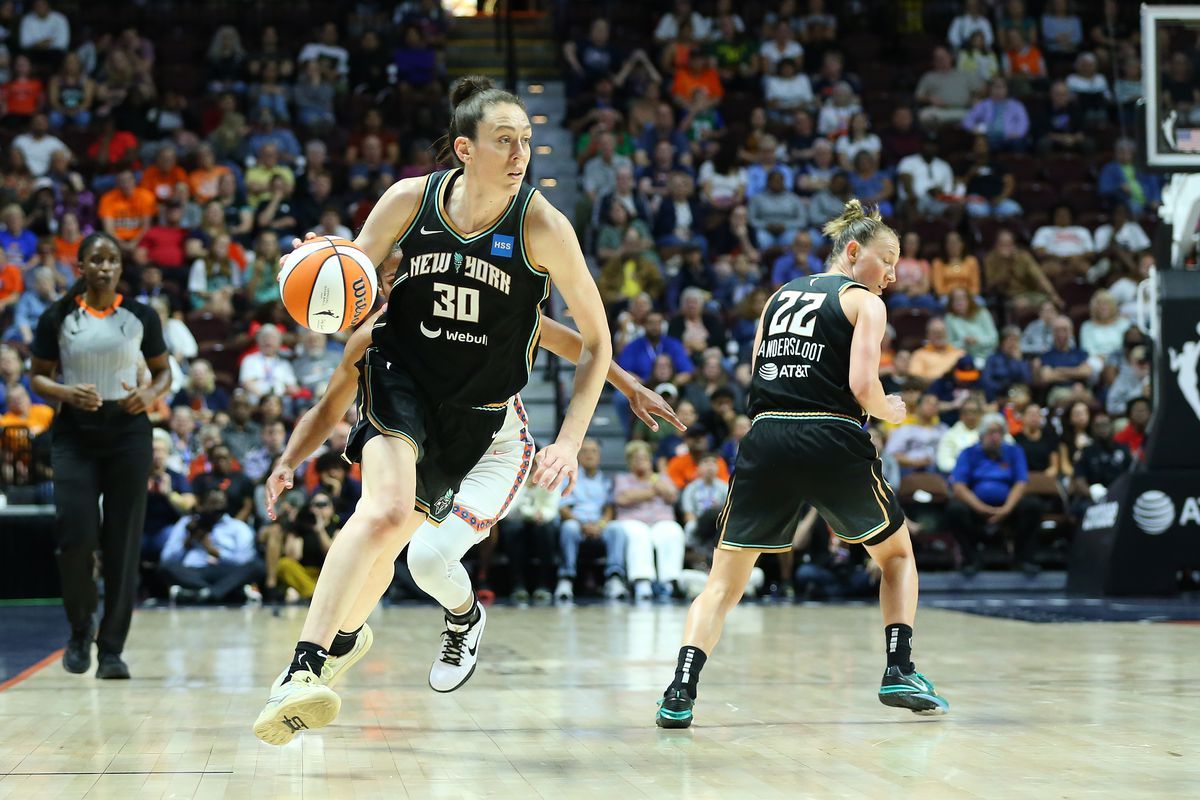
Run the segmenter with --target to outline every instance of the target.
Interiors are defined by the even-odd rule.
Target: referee
[[[32,346],[33,389],[40,395],[60,401],[62,409],[52,424],[52,462],[56,509],[55,534],[64,605],[72,631],[63,660],[65,670],[82,674],[90,669],[92,639],[98,644],[98,678],[130,678],[130,673],[121,656],[130,625],[135,596],[140,537],[143,529],[152,451],[151,425],[146,412],[170,387],[171,375],[160,321],[155,311],[116,292],[121,272],[121,252],[115,239],[102,232],[85,237],[79,249],[80,280],[39,318]],[[94,578],[94,552],[101,549],[105,592],[104,615],[97,634],[93,620],[98,593]],[[153,379],[149,387],[138,388],[139,355],[144,355]]]

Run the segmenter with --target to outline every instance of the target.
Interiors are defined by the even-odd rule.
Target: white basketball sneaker
[[[555,599],[561,602],[569,602],[573,600],[573,584],[571,579],[564,577],[559,579],[555,591]]]
[[[444,693],[451,692],[462,686],[472,675],[476,666],[479,645],[486,621],[486,612],[483,606],[477,604],[480,618],[473,624],[454,624],[447,617],[445,630],[442,635],[442,649],[429,674],[429,685],[435,691]]]
[[[331,655],[327,657],[321,673],[321,682],[327,686],[331,686],[339,679],[341,675],[360,660],[372,646],[373,640],[373,634],[369,626],[364,623],[354,642],[352,649],[344,655],[340,656]]]
[[[287,744],[299,731],[319,729],[332,722],[340,711],[341,701],[337,694],[323,684],[318,676],[307,670],[300,670],[294,673],[290,681],[282,682],[287,674],[286,669],[272,686],[270,696],[254,725],[254,733],[261,741],[278,746]]]

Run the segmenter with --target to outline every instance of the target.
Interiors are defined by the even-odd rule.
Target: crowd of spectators
[[[892,319],[880,368],[888,390],[902,393],[912,414],[901,426],[873,428],[890,479],[909,503],[912,485],[944,490],[945,514],[913,509],[917,539],[956,536],[956,566],[977,568],[977,545],[1014,543],[1000,560],[1035,569],[1043,514],[1061,510],[1060,535],[1112,478],[1139,458],[1148,419],[1148,340],[1129,320],[1135,289],[1147,272],[1160,179],[1137,168],[1127,131],[1141,82],[1132,5],[1055,2],[965,2],[950,16],[916,12],[885,20],[899,35],[877,33],[869,16],[822,0],[768,2],[755,14],[728,0],[677,1],[652,21],[616,6],[621,31],[582,3],[563,12],[562,68],[579,177],[575,225],[609,312],[617,361],[673,403],[689,432],[649,431],[614,397],[627,439],[624,470],[601,471],[599,441],[584,445],[579,487],[565,499],[529,492],[495,538],[511,564],[505,586],[520,600],[568,599],[578,590],[639,599],[693,592],[702,582],[746,418],[749,365],[758,316],[771,293],[788,280],[822,271],[828,245],[820,230],[853,195],[878,205],[903,238],[896,283],[885,295]],[[360,4],[308,29],[223,24],[191,52],[133,25],[78,30],[45,0],[35,0],[22,17],[0,3],[0,248],[0,424],[5,425],[0,480],[11,493],[46,482],[39,438],[54,413],[30,392],[26,358],[36,318],[79,274],[74,259],[82,236],[102,228],[122,242],[125,294],[153,305],[162,318],[174,373],[173,393],[150,414],[157,427],[143,558],[155,568],[148,587],[182,601],[310,595],[324,552],[362,489],[339,456],[350,425],[344,421],[302,473],[275,524],[266,519],[262,483],[298,416],[318,397],[340,356],[340,340],[296,329],[278,303],[275,264],[304,231],[350,236],[391,182],[437,169],[431,146],[446,124],[445,17],[436,0]],[[792,551],[763,564],[783,595],[831,596],[869,591],[878,578],[859,550],[841,546],[819,518],[806,514]],[[1170,103],[1193,115],[1199,48],[1190,43],[1159,67]]]

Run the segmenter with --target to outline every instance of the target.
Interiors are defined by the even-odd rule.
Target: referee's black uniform
[[[152,449],[151,424],[145,412],[131,413],[120,403],[138,383],[139,355],[144,355],[157,374],[166,360],[166,348],[158,315],[147,306],[116,294],[112,305],[99,311],[87,305],[83,295],[68,298],[69,306],[65,316],[52,307],[39,320],[32,346],[36,373],[53,380],[55,361],[61,370],[60,397],[64,402],[52,425],[52,461],[56,516],[55,531],[64,607],[73,632],[64,666],[79,673],[89,668],[92,619],[97,603],[97,589],[93,576],[95,550],[101,550],[105,592],[104,615],[96,637],[101,663],[100,677],[128,677],[127,671],[122,675],[103,674],[106,655],[120,657],[129,630],[135,598],[140,536],[143,528]],[[72,404],[70,392],[79,385],[93,385],[101,403],[95,411]],[[77,670],[71,666],[72,646],[75,650]]]

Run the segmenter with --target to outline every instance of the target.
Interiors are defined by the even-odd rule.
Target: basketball
[[[307,241],[285,257],[279,280],[281,297],[290,316],[300,325],[317,332],[329,334],[355,327],[364,319],[372,307],[377,289],[376,270],[370,259],[363,250],[347,239],[327,235]]]

